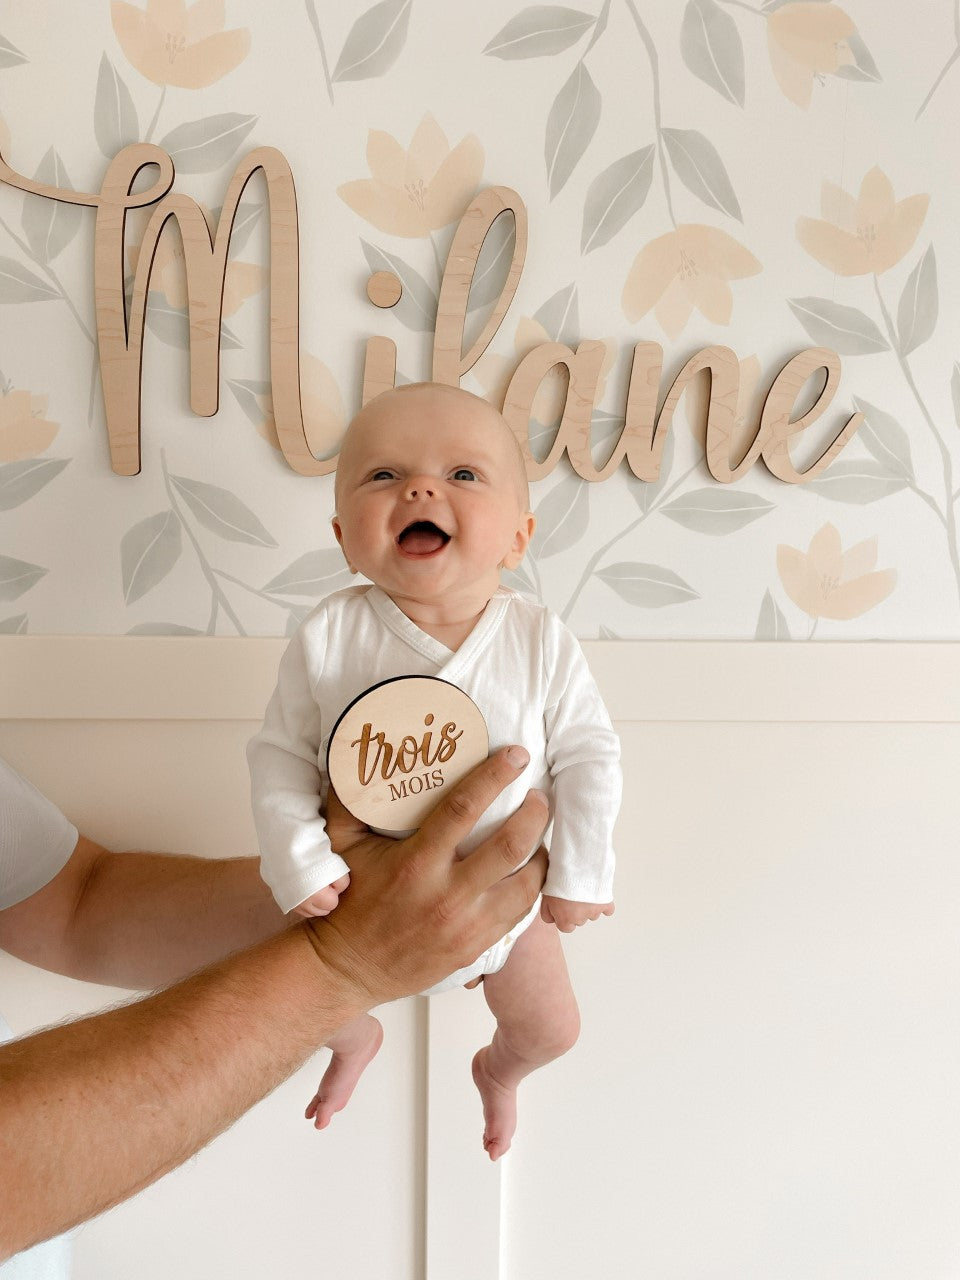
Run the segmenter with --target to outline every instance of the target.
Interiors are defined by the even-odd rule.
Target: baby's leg
[[[561,1055],[574,1045],[579,1033],[579,1014],[556,927],[537,917],[517,941],[502,971],[486,976],[483,983],[486,1000],[498,1023],[491,1044],[478,1052],[473,1061],[473,1077],[482,1098],[485,1124],[483,1146],[494,1161],[508,1150],[516,1127],[516,1090],[522,1078]]]
[[[324,1074],[317,1093],[308,1106],[305,1113],[307,1119],[314,1119],[316,1129],[326,1128],[334,1114],[346,1106],[363,1071],[379,1050],[383,1039],[383,1030],[378,1020],[369,1015],[362,1015],[343,1026],[326,1044],[332,1052],[332,1058]]]

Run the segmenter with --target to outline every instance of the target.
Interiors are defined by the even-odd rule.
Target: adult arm
[[[168,984],[280,930],[285,920],[261,878],[256,858],[214,860],[185,856],[133,852],[113,853],[81,835],[68,862],[46,886],[15,906],[0,912],[0,948],[32,964],[73,978],[136,989],[150,989]]]
[[[153,997],[6,1045],[0,1055],[0,1260],[109,1208],[146,1186],[193,1154],[301,1065],[339,1026],[376,1004],[424,989],[473,959],[520,920],[536,898],[546,870],[543,854],[510,875],[545,826],[546,803],[533,792],[505,825],[462,862],[454,853],[483,810],[526,764],[526,752],[511,747],[484,762],[447,796],[415,836],[399,842],[358,835],[351,850],[353,881],[332,916],[300,924]]]

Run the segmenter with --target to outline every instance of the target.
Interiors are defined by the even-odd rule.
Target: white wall
[[[959,196],[954,149],[960,78],[953,67],[924,104],[956,45],[952,0],[854,0],[812,4],[581,0],[566,40],[542,30],[511,60],[487,49],[505,28],[538,26],[524,0],[452,5],[444,0],[389,0],[376,11],[395,20],[387,57],[361,64],[361,79],[335,74],[368,0],[336,5],[228,0],[199,67],[185,46],[206,32],[156,26],[136,43],[119,17],[145,5],[32,0],[0,14],[0,150],[18,173],[64,182],[95,193],[119,141],[149,140],[176,154],[176,191],[218,209],[237,160],[260,144],[279,148],[294,170],[300,215],[304,408],[324,452],[359,404],[363,345],[371,333],[394,339],[402,379],[430,376],[433,298],[456,223],[478,188],[502,184],[516,189],[530,212],[529,250],[517,295],[493,344],[464,384],[499,403],[509,374],[527,349],[548,340],[604,340],[611,355],[593,429],[599,442],[622,422],[632,347],[640,341],[663,345],[665,387],[700,347],[725,343],[745,364],[737,433],[745,432],[779,368],[804,346],[836,348],[844,369],[837,399],[817,431],[830,436],[858,402],[869,422],[825,476],[806,487],[782,485],[759,466],[730,489],[715,484],[702,464],[702,439],[682,402],[658,490],[625,470],[598,486],[579,481],[565,464],[533,487],[540,532],[517,582],[564,614],[579,637],[944,640],[960,637],[960,568],[956,532],[960,439],[951,385],[957,358]],[[144,351],[142,474],[111,474],[93,341],[93,210],[57,209],[0,186],[0,629],[45,634],[123,634],[133,629],[275,636],[344,578],[331,532],[332,480],[296,477],[269,442],[270,390],[266,356],[268,247],[262,182],[252,182],[244,200],[260,219],[247,227],[230,266],[219,414],[203,420],[189,410],[183,287],[173,240],[160,242]],[[387,255],[421,304],[378,312],[363,292],[375,254]],[[814,547],[811,577],[782,566],[781,546],[803,555],[828,524],[847,560]],[[610,166],[650,154],[612,208]],[[609,240],[582,243],[596,207],[610,209]],[[216,488],[200,511],[168,475]],[[564,138],[559,169],[549,139]],[[189,133],[221,145],[184,145]]]
[[[634,644],[588,644],[588,656],[623,735],[628,790],[620,826],[617,916],[574,936],[567,948],[584,1015],[584,1035],[575,1052],[523,1086],[517,1144],[498,1169],[485,1162],[468,1060],[490,1027],[479,993],[454,993],[387,1009],[387,1044],[350,1106],[321,1137],[298,1117],[317,1080],[310,1067],[173,1177],[83,1230],[78,1241],[78,1280],[249,1278],[311,1270],[389,1280],[571,1280],[585,1274],[745,1280],[943,1280],[960,1266],[960,1117],[955,1100],[960,1051],[957,830],[960,826],[960,669],[952,646]],[[89,833],[111,842],[225,854],[252,848],[241,747],[275,670],[278,641],[63,640],[13,638],[0,644],[0,751],[49,792]],[[0,1000],[16,1028],[100,1004],[108,994],[40,974],[0,959]]]

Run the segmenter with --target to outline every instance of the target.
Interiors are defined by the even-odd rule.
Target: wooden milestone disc
[[[408,676],[384,681],[363,692],[343,712],[332,731],[327,751],[327,766],[331,785],[346,808],[369,827],[388,835],[408,834],[418,828],[446,790],[489,755],[489,741],[485,720],[474,702],[459,687],[436,677]]]

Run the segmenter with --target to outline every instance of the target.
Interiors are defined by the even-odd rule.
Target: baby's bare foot
[[[382,1044],[383,1032],[381,1024],[372,1016],[363,1016],[338,1033],[331,1060],[323,1076],[318,1090],[305,1112],[306,1119],[313,1119],[316,1129],[325,1129],[335,1114],[346,1106],[363,1072]]]
[[[473,1079],[482,1099],[484,1119],[483,1147],[494,1162],[509,1150],[517,1122],[516,1089],[502,1085],[490,1072],[488,1066],[489,1046],[478,1051],[473,1060],[472,1067]]]

